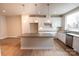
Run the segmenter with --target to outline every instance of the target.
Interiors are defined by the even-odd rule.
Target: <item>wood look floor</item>
[[[1,55],[1,40],[0,42],[0,57]]]
[[[9,38],[11,39],[6,39],[2,40],[0,45],[1,47],[1,55],[4,56],[70,56],[71,54],[66,51],[68,49],[65,50],[62,45],[57,42],[59,41],[54,40],[53,47],[53,49],[45,50],[39,50],[41,49],[37,50],[30,50],[24,49],[20,49],[20,39],[13,39]]]

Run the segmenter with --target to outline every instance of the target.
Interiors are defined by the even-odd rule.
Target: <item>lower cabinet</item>
[[[79,53],[79,37],[73,36],[73,42],[72,46],[75,51]],[[64,33],[60,32],[57,34],[57,38],[61,41],[66,44],[66,34]]]
[[[61,32],[60,31],[57,35],[58,39],[64,43],[66,42],[66,34]]]
[[[73,37],[73,47],[75,51],[79,52],[79,37]]]

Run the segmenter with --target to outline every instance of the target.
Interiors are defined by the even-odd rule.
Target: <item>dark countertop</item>
[[[66,33],[69,35],[76,36],[74,37],[79,37],[79,34],[73,33]]]
[[[23,34],[19,37],[24,38],[53,38],[53,35],[50,33],[26,33],[24,34]]]
[[[65,33],[69,35],[76,36],[74,37],[79,37],[79,32],[73,31],[69,31],[65,30]]]

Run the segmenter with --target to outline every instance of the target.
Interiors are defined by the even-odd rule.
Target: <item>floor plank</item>
[[[1,48],[2,48],[1,51],[1,55],[4,56],[70,56],[70,54],[66,51],[64,50],[60,44],[58,44],[58,42],[54,40],[54,43],[52,43],[53,45],[53,49],[43,50],[38,49],[40,50],[33,50],[29,49],[31,50],[24,49],[20,49],[20,39],[13,39],[9,38],[11,39],[5,39],[2,41]]]
[[[0,40],[0,57],[1,55],[1,38]]]

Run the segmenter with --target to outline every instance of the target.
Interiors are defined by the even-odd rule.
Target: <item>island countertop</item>
[[[24,38],[37,38],[35,37],[40,38],[53,38],[53,34],[49,33],[27,33],[23,34],[19,37]]]

